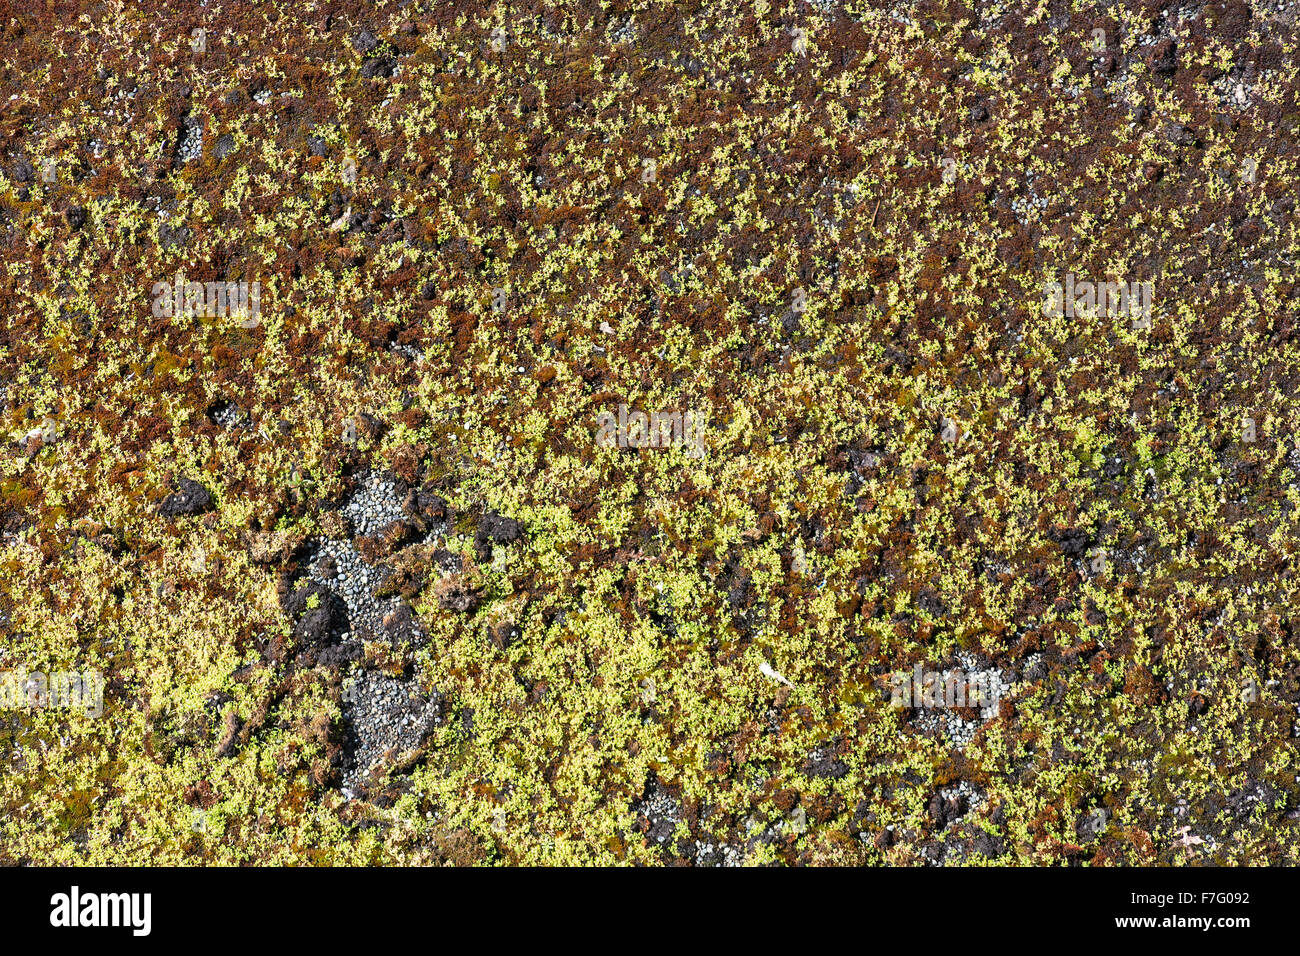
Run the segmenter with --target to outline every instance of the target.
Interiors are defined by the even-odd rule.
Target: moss
[[[11,253],[0,280],[11,314],[0,329],[0,667],[99,667],[109,678],[101,721],[49,710],[0,721],[0,741],[27,761],[0,781],[0,843],[8,863],[643,863],[701,860],[708,844],[753,864],[980,863],[976,836],[996,836],[1008,863],[1293,862],[1295,653],[1289,635],[1297,355],[1288,314],[1295,44],[1207,9],[1171,11],[1157,29],[1178,39],[1174,73],[1153,72],[1141,13],[1014,6],[990,12],[940,0],[892,18],[855,1],[818,12],[764,4],[635,3],[624,10],[417,3],[363,17],[338,3],[251,21],[226,11],[207,24],[213,58],[241,50],[234,74],[188,53],[186,22],[158,36],[144,7],[99,24],[18,11],[4,27],[14,67],[1,83],[0,243]],[[440,692],[448,712],[412,763],[389,767],[371,820],[337,792],[341,664],[298,662],[276,582],[303,574],[313,536],[352,537],[338,510],[367,470],[386,471],[447,503],[428,543],[393,539],[370,555],[394,570],[383,594],[409,602],[427,640],[363,661]],[[889,707],[888,673],[953,666],[960,651],[1015,679],[1015,689],[961,750],[917,713]],[[1155,281],[1157,305],[1148,331],[1102,314],[1042,315],[1043,281],[1066,275]],[[151,287],[176,275],[261,281],[261,324],[152,316]],[[596,448],[599,414],[619,407],[698,414],[706,450]],[[163,522],[157,507],[178,476],[200,479],[217,503],[211,513]],[[365,79],[351,38],[364,27],[391,47],[397,73]],[[936,792],[965,784],[980,798],[944,827],[928,811]],[[203,155],[174,162],[180,116],[204,117]],[[520,541],[483,547],[477,532],[489,512],[521,522]],[[55,160],[58,182],[20,181],[12,157]],[[212,790],[201,833],[180,796],[203,780]],[[1105,25],[1112,73],[1088,52],[1095,23]],[[1107,829],[1084,840],[1076,817],[1105,806]],[[464,559],[463,582],[441,568],[440,549]],[[439,599],[468,581],[476,607]],[[209,413],[224,402],[246,416],[236,426]],[[1169,124],[1186,125],[1197,143],[1170,142]],[[1259,421],[1255,443],[1236,427],[1247,412]],[[1241,701],[1243,674],[1259,681],[1257,700]],[[1258,157],[1256,177],[1220,175]]]

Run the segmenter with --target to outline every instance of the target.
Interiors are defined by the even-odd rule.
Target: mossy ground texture
[[[1300,159],[1296,6],[1270,0],[1107,4],[914,2],[344,3],[49,3],[9,6],[0,25],[0,671],[96,670],[106,675],[102,717],[49,707],[0,710],[0,862],[53,864],[1293,864],[1300,862],[1294,564],[1300,485],[1295,203]],[[916,668],[996,674],[1006,689],[988,710],[892,706],[890,676]],[[704,450],[600,446],[598,417],[620,409],[694,414]],[[259,283],[258,318],[154,313],[155,285],[185,281]],[[1152,282],[1149,324],[1095,310],[1044,312],[1044,282]]]

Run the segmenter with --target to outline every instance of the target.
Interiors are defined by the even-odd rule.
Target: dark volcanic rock
[[[284,600],[284,611],[295,622],[293,632],[295,643],[299,645],[314,646],[326,643],[347,626],[347,610],[343,602],[327,589],[315,583],[309,583],[289,593]]]
[[[165,498],[159,508],[160,515],[165,518],[173,518],[200,514],[211,509],[213,502],[210,493],[198,482],[188,478],[181,478],[177,483],[177,490]]]
[[[366,60],[361,71],[363,77],[369,79],[379,77],[392,77],[396,67],[396,61],[390,57],[378,57]]]
[[[504,517],[489,511],[479,523],[475,536],[475,547],[482,561],[490,557],[492,545],[510,544],[521,539],[524,532],[522,523],[514,519]]]

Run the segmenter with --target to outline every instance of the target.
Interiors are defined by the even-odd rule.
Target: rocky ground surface
[[[0,13],[0,692],[0,814],[0,863],[845,865],[1300,863],[1300,676],[1293,557],[1300,523],[1296,194],[1300,123],[1297,4],[1272,0],[977,5],[950,0],[446,4],[50,2]],[[78,669],[104,674],[102,717],[56,705],[33,675]],[[600,442],[601,421],[640,415],[701,423],[701,445],[651,427],[648,441]],[[1085,283],[1150,284],[1150,312],[1119,314],[1082,296]],[[1053,282],[1080,292],[1061,313],[1047,308]],[[945,701],[945,686],[989,695]]]

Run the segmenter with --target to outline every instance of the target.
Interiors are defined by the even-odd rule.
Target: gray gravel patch
[[[387,757],[392,758],[421,746],[443,719],[443,701],[440,694],[424,694],[414,680],[404,680],[373,671],[362,671],[343,685],[344,719],[350,746],[342,783],[342,792],[349,799],[356,799],[366,775]]]

